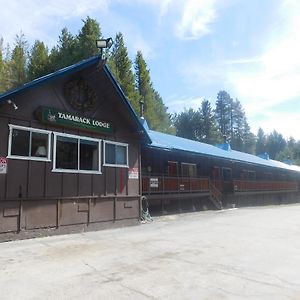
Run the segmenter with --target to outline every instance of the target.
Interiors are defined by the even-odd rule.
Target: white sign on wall
[[[150,187],[153,188],[158,188],[159,185],[158,178],[150,178]]]
[[[139,179],[139,172],[138,168],[129,168],[128,175],[129,179]]]
[[[6,174],[7,172],[7,159],[3,157],[0,157],[0,174]]]

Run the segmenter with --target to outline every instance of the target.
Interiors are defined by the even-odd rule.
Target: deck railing
[[[224,192],[224,184],[221,180],[217,180],[209,179],[209,177],[174,177],[159,175],[142,175],[142,193],[146,195],[147,194],[181,193],[210,192],[210,181],[216,189],[222,193]],[[296,181],[264,181],[236,180],[232,180],[230,183],[231,189],[230,187],[231,193],[236,192],[275,191],[298,191],[298,185]]]
[[[290,191],[297,191],[298,189],[298,185],[296,181],[253,181],[237,180],[233,180],[233,185],[235,193],[236,192],[258,191],[285,191],[283,190]]]
[[[159,194],[164,193],[183,193],[204,192],[209,192],[209,178],[207,177],[198,178],[184,177],[176,177],[148,175],[142,175],[142,190],[143,194],[155,194],[155,193]]]

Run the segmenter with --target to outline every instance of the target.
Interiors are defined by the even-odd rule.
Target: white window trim
[[[118,167],[129,168],[129,157],[128,148],[128,144],[124,143],[111,141],[105,140],[103,140],[103,157],[104,155],[103,162],[103,166],[114,167]],[[112,164],[106,163],[105,156],[106,158],[105,154],[106,144],[111,144],[115,145],[122,146],[126,147],[126,160],[127,164]]]
[[[8,124],[9,128],[8,148],[8,153],[7,158],[12,159],[28,160],[37,161],[43,161],[50,162],[51,160],[51,134],[52,132],[47,130],[30,127],[20,126],[18,125]],[[13,129],[17,129],[31,132],[35,132],[45,134],[49,135],[48,136],[48,147],[47,151],[48,155],[47,157],[41,157],[29,156],[24,156],[12,155],[11,152],[12,144],[11,146],[12,140],[12,133]],[[30,144],[31,144],[31,139],[29,140]]]
[[[101,139],[92,138],[88,137],[84,137],[77,135],[62,133],[57,132],[53,132],[54,136],[53,151],[53,165],[52,172],[65,173],[71,173],[92,174],[102,174],[101,167]],[[81,140],[93,141],[98,143],[98,171],[92,170],[79,170],[80,151],[78,151],[78,168],[77,170],[73,169],[60,169],[56,168],[56,150],[57,138],[58,136],[63,137],[76,138],[79,142],[79,143],[77,143],[78,147],[80,147],[80,141]]]

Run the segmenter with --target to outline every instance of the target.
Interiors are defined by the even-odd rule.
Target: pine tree
[[[132,69],[132,63],[129,57],[127,49],[124,43],[124,39],[122,33],[118,32],[116,35],[112,51],[109,59],[108,64],[111,70],[134,109],[137,114],[139,114],[139,96],[138,92],[135,87],[135,82],[134,75]]]
[[[50,61],[51,71],[55,71],[57,70],[73,64],[77,62],[78,58],[78,56],[76,50],[78,46],[77,40],[69,31],[66,27],[62,29],[61,34],[59,37],[58,45],[57,46],[52,48],[50,54]]]
[[[252,154],[255,154],[255,146],[256,144],[255,135],[251,132],[250,127],[247,121],[246,116],[243,121],[243,146],[241,150],[241,151]]]
[[[269,155],[271,159],[275,159],[278,153],[282,151],[286,146],[286,142],[282,135],[275,130],[267,136],[266,145],[267,152]]]
[[[49,71],[49,58],[48,49],[43,42],[37,40],[32,48],[30,54],[28,66],[28,73],[29,81],[47,74]]]
[[[256,148],[255,152],[257,156],[258,155],[262,154],[266,152],[266,136],[262,128],[259,128],[257,134]]]
[[[79,61],[96,55],[99,54],[99,49],[97,49],[96,44],[96,40],[101,38],[102,36],[101,29],[99,24],[96,20],[91,18],[88,15],[85,20],[82,20],[83,24],[84,23],[82,27],[77,36],[77,45],[76,50],[77,54],[77,61]]]
[[[217,128],[215,117],[213,113],[213,110],[209,101],[207,100],[203,100],[201,104],[200,116],[201,120],[199,123],[200,129],[199,127],[200,134],[199,141],[210,144],[215,144],[220,142],[221,140],[221,136]]]
[[[5,90],[4,83],[3,85],[4,75],[4,67],[3,50],[3,38],[0,38],[0,93],[4,92]]]
[[[164,104],[163,100],[159,93],[154,89],[153,88],[154,100],[154,104],[156,108],[155,110],[156,112],[156,116],[158,121],[155,127],[158,131],[171,134],[175,134],[176,130],[175,129],[172,125],[171,116],[167,112],[167,108]]]
[[[16,87],[21,85],[25,83],[27,79],[26,64],[27,64],[28,54],[28,42],[27,42],[23,33],[20,33],[20,35],[16,35],[15,44],[15,46],[12,52],[10,67],[11,69],[11,87]]]
[[[244,145],[246,136],[244,135],[248,134],[245,132],[249,130],[249,128],[248,123],[247,123],[244,111],[240,102],[237,98],[235,101],[231,100],[231,121],[230,119],[231,127],[231,147],[236,150],[243,151],[244,149]]]
[[[147,65],[144,59],[141,51],[138,51],[136,56],[135,63],[135,75],[136,89],[138,90],[140,98],[144,103],[144,114],[145,118],[149,124],[150,128],[154,130],[163,130],[161,131],[172,133],[173,130],[171,126],[170,116],[167,113],[167,109],[164,105],[162,99],[159,94],[155,90],[151,81],[150,76],[150,72],[147,68]]]
[[[145,117],[149,124],[152,129],[156,129],[156,124],[157,126],[154,104],[153,89],[150,77],[150,73],[148,69],[147,70],[147,65],[144,59],[141,51],[138,51],[136,56],[135,63],[135,76],[136,86],[142,101],[144,102],[144,113]]]
[[[217,96],[216,107],[215,112],[215,116],[218,126],[219,129],[222,135],[227,138],[231,137],[232,131],[232,127],[231,118],[232,120],[231,112],[232,100],[229,94],[225,91],[220,91]]]
[[[2,93],[12,88],[12,83],[11,66],[12,62],[11,59],[11,55],[9,46],[8,44],[6,48],[4,48],[3,44],[3,40],[1,37],[0,42],[0,57],[1,55],[0,62],[0,93]]]
[[[200,129],[202,125],[201,122],[201,117],[199,111],[200,110],[196,111],[191,108],[187,111],[186,109],[182,112],[173,116],[173,122],[176,129],[176,135],[185,138],[193,140],[199,141],[199,127]]]

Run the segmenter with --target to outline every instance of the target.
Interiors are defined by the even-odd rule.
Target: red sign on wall
[[[138,179],[139,177],[139,172],[138,168],[129,168],[129,173],[128,171],[129,175],[129,179]]]
[[[7,159],[4,157],[0,157],[0,174],[6,174],[7,172]]]

